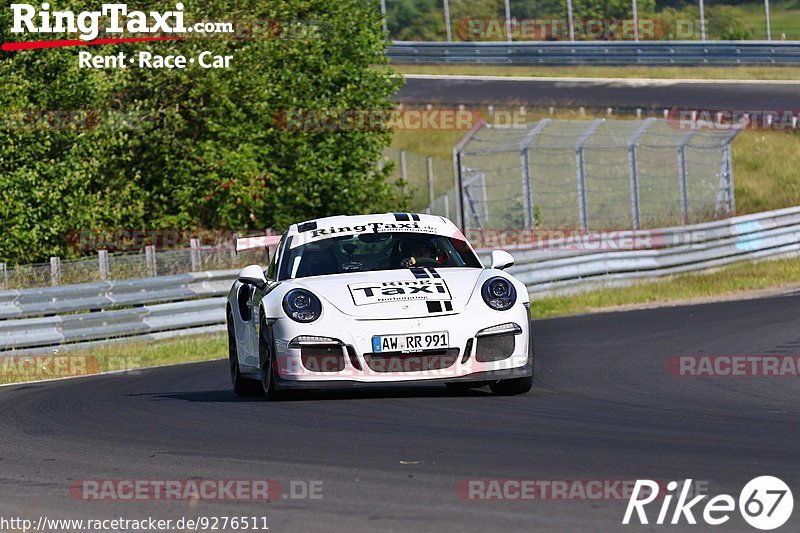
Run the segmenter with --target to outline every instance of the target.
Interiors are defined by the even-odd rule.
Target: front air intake
[[[478,337],[475,356],[476,361],[481,362],[492,362],[502,360],[508,358],[513,354],[515,345],[515,336],[512,332],[503,334]]]
[[[316,345],[314,346],[303,346],[301,349],[301,361],[304,368],[310,371],[317,372],[341,372],[345,367],[345,359],[342,345]]]

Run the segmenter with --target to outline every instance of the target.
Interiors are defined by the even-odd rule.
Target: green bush
[[[232,0],[187,3],[186,20],[232,21],[264,27],[259,21],[269,21],[270,31],[254,39],[208,39],[10,52],[0,54],[0,118],[0,261],[15,263],[40,261],[51,255],[72,256],[78,252],[68,249],[66,235],[76,229],[171,229],[224,228],[236,230],[283,228],[295,221],[333,214],[388,210],[396,207],[396,187],[386,181],[392,167],[378,168],[376,163],[391,140],[391,132],[384,129],[333,131],[290,131],[280,119],[292,110],[374,110],[391,108],[390,98],[402,81],[390,76],[383,53],[384,41],[379,10],[363,0],[253,0],[244,7]],[[124,52],[130,56],[144,50],[163,55],[176,54],[195,57],[204,51],[233,56],[231,69],[203,69],[194,64],[183,70],[131,68],[99,70],[78,68],[78,50],[108,55]],[[55,36],[11,34],[11,10],[0,10],[0,41],[65,38]],[[95,1],[59,3],[58,9],[98,9]],[[174,10],[174,2],[147,2],[146,10]],[[69,113],[70,120],[53,120],[52,111]]]
[[[746,13],[738,8],[726,5],[717,5],[715,6],[706,6],[705,13],[707,38],[714,40],[736,40],[753,38],[753,30],[747,23],[748,17]],[[662,22],[661,27],[665,28],[661,37],[676,40],[696,40],[701,38],[699,9],[695,4],[681,9],[665,8],[655,16]]]

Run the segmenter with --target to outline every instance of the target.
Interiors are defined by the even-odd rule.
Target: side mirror
[[[259,265],[250,265],[241,270],[238,276],[238,280],[242,283],[252,285],[260,289],[266,288],[267,282],[263,270]]]
[[[492,263],[490,268],[502,270],[514,264],[514,260],[512,256],[508,252],[501,250],[494,250],[491,254]]]

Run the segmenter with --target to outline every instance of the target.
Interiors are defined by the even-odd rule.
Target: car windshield
[[[420,267],[462,267],[481,268],[481,263],[465,241],[444,236],[400,232],[396,233],[370,233],[340,236],[302,245],[285,251],[281,263],[279,280],[332,274],[387,270]]]

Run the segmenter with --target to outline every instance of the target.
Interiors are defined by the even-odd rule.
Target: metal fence
[[[82,347],[135,338],[153,339],[221,331],[225,320],[225,296],[237,274],[235,270],[196,273],[121,281],[114,281],[32,289],[0,291],[0,356],[14,353],[49,352],[60,346]]]
[[[562,10],[557,7],[543,5],[538,8],[536,18],[518,17],[522,2],[503,1],[502,11],[496,5],[494,10],[480,2],[454,2],[451,10],[451,0],[442,0],[439,7],[427,12],[424,3],[418,5],[411,28],[390,26],[389,19],[410,20],[408,5],[392,0],[379,0],[384,30],[392,39],[399,33],[412,40],[446,39],[446,41],[528,41],[565,40],[574,41],[619,39],[637,42],[641,40],[677,38],[706,42],[710,37],[709,30],[725,21],[714,20],[717,13],[713,12],[707,17],[704,0],[697,0],[698,12],[696,16],[686,14],[681,18],[674,20],[664,12],[646,13],[640,18],[636,0],[630,0],[629,18],[617,15],[600,19],[595,12],[586,18],[587,13],[580,4],[573,9],[573,0],[566,0],[566,21]],[[764,36],[767,42],[773,42],[772,19],[769,0],[764,0],[764,18],[741,11],[737,15],[752,18],[749,22],[757,26],[763,25],[764,33],[758,28],[751,28],[754,36]],[[780,30],[774,33],[782,40],[798,38],[798,29],[780,21]],[[440,15],[444,26],[441,30],[433,20]],[[786,11],[789,5],[779,5],[776,11]],[[531,10],[522,8],[523,13],[530,14]],[[423,24],[414,28],[413,23]],[[415,29],[420,33],[408,32]]]
[[[739,262],[797,256],[800,252],[800,206],[753,214],[688,226],[612,233],[582,234],[575,239],[561,238],[508,248],[515,260],[515,265],[507,269],[527,286],[532,298],[562,295],[598,289],[629,285],[640,281],[655,280],[671,275],[708,270]],[[488,250],[480,253],[485,264],[489,259]],[[483,241],[480,236],[472,234],[472,240]]]
[[[404,149],[391,148],[386,150],[384,156],[385,160],[394,162],[394,167],[390,182],[401,178],[405,184],[404,190],[410,210],[417,212],[425,212],[437,214],[450,218],[456,211],[456,198],[453,192],[453,171],[452,158],[445,158],[422,154]]]
[[[387,55],[392,62],[411,64],[496,65],[548,65],[553,66],[576,65],[701,66],[774,65],[796,66],[800,63],[800,41],[772,42],[754,41],[678,42],[614,42],[552,42],[492,43],[394,42],[387,47]]]
[[[523,127],[493,127],[479,122],[454,149],[454,184],[448,195],[456,198],[453,220],[464,229],[501,228],[577,228],[586,230],[654,228],[707,221],[733,213],[735,209],[730,143],[745,123],[736,124],[727,130],[683,129],[669,120],[651,118],[644,120],[556,120],[547,118]],[[429,206],[432,213],[443,214],[440,199]]]
[[[38,287],[55,286],[176,275],[194,272],[239,269],[250,264],[266,264],[268,257],[266,250],[247,250],[237,254],[231,246],[204,247],[196,244],[191,248],[158,251],[150,245],[139,251],[112,253],[102,250],[90,257],[71,260],[64,260],[58,257],[52,257],[49,263],[10,266],[0,262],[0,291]]]

